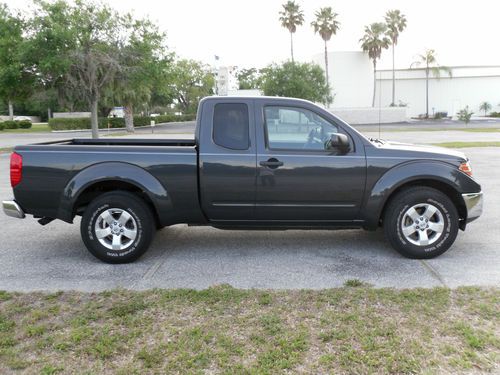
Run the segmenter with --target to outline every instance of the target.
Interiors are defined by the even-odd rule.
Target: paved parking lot
[[[205,227],[191,228],[181,225],[159,231],[149,252],[136,263],[125,265],[109,265],[99,262],[88,253],[80,239],[78,221],[75,226],[57,221],[43,227],[31,218],[19,220],[0,215],[0,290],[73,290],[94,291],[119,287],[141,289],[154,287],[171,288],[205,288],[215,284],[227,283],[241,288],[324,288],[341,286],[347,279],[359,279],[379,287],[417,287],[473,285],[500,285],[500,171],[497,164],[500,154],[500,148],[463,149],[472,159],[475,174],[482,184],[486,195],[484,216],[469,226],[467,232],[460,232],[454,247],[439,258],[427,261],[409,260],[401,257],[387,245],[381,232],[365,232],[360,230],[338,231],[225,231]],[[0,196],[3,200],[11,196],[8,172],[8,154],[0,154]]]

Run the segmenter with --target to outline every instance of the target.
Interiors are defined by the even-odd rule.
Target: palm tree
[[[401,14],[400,10],[388,10],[385,16],[385,20],[387,25],[387,29],[386,34],[390,39],[392,43],[392,101],[391,105],[395,106],[395,45],[397,44],[400,33],[406,28],[406,23],[407,21],[405,15]]]
[[[439,79],[441,75],[441,71],[446,72],[452,78],[452,72],[450,68],[443,66],[439,66],[436,60],[435,50],[431,49],[427,49],[424,54],[418,55],[418,60],[414,62],[411,66],[415,65],[418,66],[423,65],[425,66],[426,84],[426,118],[430,117],[429,116],[429,77],[431,73],[438,79]]]
[[[295,3],[293,0],[289,0],[287,3],[282,5],[283,10],[279,12],[280,16],[279,21],[281,22],[281,26],[288,29],[290,33],[291,51],[291,56],[292,62],[294,62],[293,47],[293,35],[296,31],[297,26],[303,25],[304,20],[304,16],[303,12],[300,8],[299,4]]]
[[[336,35],[336,33],[340,27],[340,23],[335,18],[339,15],[334,12],[331,7],[325,7],[316,12],[315,11],[316,20],[311,23],[311,25],[314,29],[315,33],[319,33],[324,42],[325,66],[325,72],[327,85],[329,85],[328,60],[327,42],[330,40],[332,35]]]
[[[381,56],[382,50],[388,48],[390,43],[389,38],[385,34],[387,27],[384,23],[373,23],[370,25],[365,27],[365,34],[360,40],[363,51],[368,52],[369,58],[373,61],[374,77],[374,84],[372,106],[373,108],[375,106],[376,86],[376,67],[377,61]]]
[[[484,116],[486,116],[488,111],[490,111],[492,109],[492,105],[489,102],[485,101],[480,104],[479,109],[482,111],[484,111]]]

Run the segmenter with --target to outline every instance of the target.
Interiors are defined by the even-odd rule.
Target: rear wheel
[[[108,263],[127,263],[136,260],[147,250],[152,240],[156,226],[150,208],[142,199],[131,193],[119,191],[103,194],[91,202],[84,212],[81,222],[81,236],[88,250],[99,259]]]
[[[400,192],[390,202],[386,210],[383,224],[385,236],[394,248],[403,255],[410,258],[423,259],[433,258],[443,253],[450,248],[457,237],[459,220],[457,210],[452,201],[444,194],[436,189],[425,187],[413,187]]]

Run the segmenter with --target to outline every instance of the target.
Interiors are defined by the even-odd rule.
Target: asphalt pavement
[[[48,290],[68,290],[97,291],[119,287],[132,289],[163,288],[206,288],[213,285],[226,283],[239,288],[296,289],[309,288],[316,289],[342,286],[347,279],[358,279],[378,287],[392,287],[396,288],[473,285],[500,286],[500,170],[497,165],[500,154],[500,148],[462,148],[472,159],[475,176],[483,186],[485,194],[485,209],[482,217],[469,225],[466,232],[460,232],[454,246],[446,253],[435,259],[424,261],[406,259],[393,250],[384,239],[382,231],[368,232],[360,230],[328,231],[225,231],[207,227],[188,227],[182,224],[158,231],[150,250],[137,262],[125,265],[110,265],[100,262],[88,253],[80,239],[78,219],[73,225],[57,221],[43,227],[31,218],[19,220],[0,214],[0,290],[19,291]],[[0,199],[11,198],[7,153],[0,154]]]

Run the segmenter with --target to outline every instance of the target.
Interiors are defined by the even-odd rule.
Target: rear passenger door
[[[249,99],[227,99],[219,98],[215,100],[208,100],[204,102],[201,111],[201,122],[198,136],[200,145],[199,162],[201,204],[204,212],[210,220],[224,222],[253,220],[255,212],[256,172],[256,151],[253,100]]]

